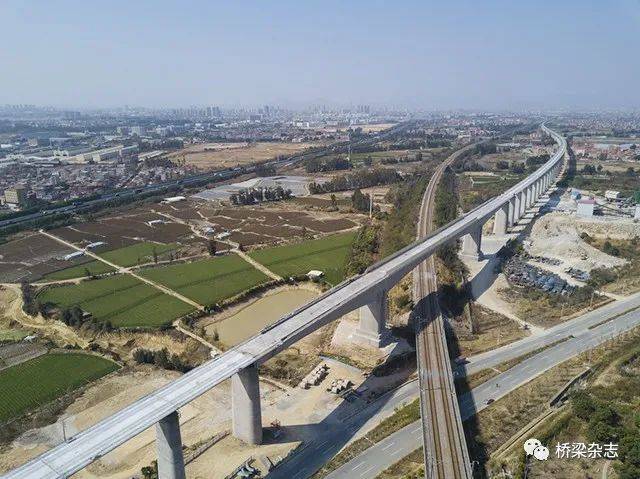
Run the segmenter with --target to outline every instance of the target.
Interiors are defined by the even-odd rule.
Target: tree
[[[209,255],[211,256],[215,256],[217,251],[217,246],[215,240],[211,240],[211,238],[207,243],[207,247]]]
[[[156,265],[158,262],[158,254],[155,246],[153,246],[152,251],[153,260]]]
[[[362,212],[368,212],[370,207],[369,202],[370,202],[370,198],[368,194],[363,194],[359,188],[356,188],[352,196],[352,204],[355,210]]]
[[[577,417],[585,421],[589,419],[596,409],[593,399],[589,393],[582,391],[578,391],[573,395],[571,399],[571,403],[573,410]]]
[[[640,432],[636,430],[634,431],[628,431],[623,437],[620,442],[619,457],[621,464],[618,471],[620,479],[634,479],[640,476]]]
[[[603,245],[603,246],[602,250],[607,254],[613,256],[619,256],[620,254],[619,248],[615,247],[609,240],[606,240]]]
[[[337,202],[337,198],[335,194],[331,194],[330,198],[331,200],[331,205],[332,209],[337,210],[338,208]]]
[[[525,168],[524,163],[520,162],[521,163],[513,162],[512,162],[510,166],[510,171],[515,174],[521,174],[525,172]]]

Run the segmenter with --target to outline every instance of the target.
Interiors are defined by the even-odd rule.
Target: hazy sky
[[[323,103],[388,105],[430,109],[453,108],[487,109],[640,107],[640,0],[511,1],[387,1],[309,0],[151,1],[58,1],[0,0],[0,103],[30,103],[59,106],[159,106],[275,104],[297,106]]]

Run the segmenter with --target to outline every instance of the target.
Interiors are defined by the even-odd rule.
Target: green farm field
[[[77,353],[50,353],[0,371],[0,424],[19,416],[59,397],[72,390],[76,389],[120,368],[117,364],[100,357]]]
[[[345,273],[344,269],[351,246],[356,234],[355,232],[333,235],[318,239],[305,241],[295,244],[263,249],[252,252],[250,256],[282,277],[287,277],[305,274],[311,270],[322,270],[325,274],[325,280],[332,285],[336,285],[344,279]]]
[[[70,307],[76,305],[93,314],[96,319],[110,321],[114,327],[129,327],[156,328],[171,322],[175,319],[193,311],[193,307],[146,284],[128,275],[118,275],[100,279],[82,282],[78,284],[45,289],[37,297],[42,301],[50,302],[63,307]]]
[[[150,242],[144,242],[121,248],[104,252],[98,253],[99,256],[112,263],[125,267],[135,266],[141,264],[149,263],[154,261],[154,251],[160,257],[169,252],[177,249],[177,244],[158,244]]]
[[[148,269],[142,272],[143,276],[163,285],[201,304],[212,305],[265,282],[269,280],[267,276],[236,255],[224,256],[186,263]]]
[[[90,262],[56,271],[48,274],[43,277],[43,281],[53,281],[70,279],[83,277],[87,276],[87,270],[90,275],[99,275],[115,271],[112,267],[100,261],[95,260]]]
[[[13,342],[20,341],[24,338],[30,334],[30,332],[25,330],[19,329],[4,329],[0,328],[0,344],[4,342]],[[0,359],[0,365],[2,362]]]

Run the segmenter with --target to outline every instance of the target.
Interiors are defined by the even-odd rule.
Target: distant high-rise
[[[216,106],[210,106],[206,108],[206,116],[209,118],[217,118],[221,117],[221,115],[220,108]]]

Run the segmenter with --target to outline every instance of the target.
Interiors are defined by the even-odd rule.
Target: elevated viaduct
[[[230,377],[232,381],[233,435],[249,443],[258,444],[262,442],[262,425],[257,366],[314,331],[360,307],[359,338],[372,345],[378,345],[384,332],[386,317],[386,299],[388,290],[444,244],[463,238],[463,254],[481,258],[482,226],[495,215],[494,233],[504,234],[557,178],[563,167],[566,143],[562,136],[543,125],[543,129],[555,139],[559,148],[541,168],[512,188],[373,266],[363,273],[340,284],[306,305],[296,310],[251,338],[148,395],[1,477],[5,479],[56,479],[70,476],[150,427],[156,426],[159,476],[164,479],[179,479],[185,477],[178,409]]]

